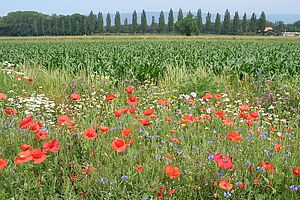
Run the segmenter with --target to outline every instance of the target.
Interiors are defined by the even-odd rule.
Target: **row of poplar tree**
[[[30,11],[24,11],[12,12],[5,16],[0,18],[0,35],[81,35],[85,34],[90,35],[95,34],[128,33],[135,34],[139,33],[166,34],[174,34],[178,33],[187,35],[204,33],[209,34],[222,34],[226,35],[231,34],[235,35],[246,34],[256,34],[264,30],[267,22],[265,13],[263,11],[258,19],[254,12],[248,20],[246,12],[240,20],[239,12],[235,12],[232,19],[229,10],[226,10],[223,18],[218,12],[213,20],[211,13],[208,13],[204,19],[200,8],[194,16],[190,11],[184,16],[182,9],[179,9],[176,20],[174,17],[174,13],[171,8],[166,19],[163,11],[161,11],[157,22],[154,15],[150,23],[147,22],[147,13],[143,9],[139,20],[137,11],[132,12],[131,22],[126,18],[121,22],[121,17],[120,12],[117,11],[114,15],[114,20],[109,12],[106,14],[105,19],[101,11],[97,15],[92,12],[87,16],[79,14],[67,15],[51,15],[51,16],[36,12]]]

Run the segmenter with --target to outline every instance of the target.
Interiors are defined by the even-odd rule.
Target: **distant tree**
[[[129,29],[128,18],[125,18],[124,23],[124,31],[125,33],[129,33],[130,30]]]
[[[117,11],[115,15],[115,31],[116,33],[120,33],[121,27],[121,19],[119,11]]]
[[[206,33],[210,33],[211,31],[211,15],[208,11],[206,18],[206,27],[205,25],[206,29]]]
[[[283,21],[276,21],[273,28],[274,28],[275,31],[279,34],[280,34],[286,30],[286,26]]]
[[[41,26],[40,24],[41,27],[41,34],[45,36],[46,34],[46,19],[45,18],[41,18],[40,21]],[[0,27],[1,29],[1,24]]]
[[[230,32],[231,24],[230,13],[228,9],[225,11],[225,12],[223,24],[223,34],[228,35]]]
[[[259,25],[258,26],[260,27],[258,27],[261,32],[263,33],[266,26],[266,16],[264,12],[262,12],[259,20]]]
[[[202,23],[203,25],[202,18],[202,13],[201,9],[198,9],[196,17],[196,31],[197,33],[201,33],[202,31]]]
[[[193,14],[189,11],[186,17],[183,19],[176,22],[175,26],[179,33],[184,34],[188,36],[190,36],[192,33],[194,29],[195,23]]]
[[[168,30],[169,32],[173,32],[174,30],[174,16],[173,11],[174,10],[170,9],[168,19]]]
[[[215,33],[217,34],[221,34],[221,24],[222,26],[221,21],[221,17],[219,13],[216,14],[215,25]]]
[[[240,22],[239,15],[237,11],[236,10],[233,20],[232,33],[236,35],[239,34]]]
[[[104,33],[104,27],[103,16],[101,12],[99,12],[98,15],[97,24],[98,28],[98,32],[100,33]]]
[[[256,33],[257,29],[257,22],[256,15],[257,14],[253,13],[250,20],[250,30],[252,33]]]
[[[178,12],[177,21],[182,20],[184,18],[182,9],[180,8]]]
[[[159,23],[159,32],[161,33],[165,33],[166,31],[166,26],[165,22],[164,15],[163,11],[160,12]]]
[[[142,33],[146,33],[147,31],[147,19],[145,10],[142,10],[141,21],[141,27]]]
[[[66,20],[66,27],[67,29],[66,34],[68,35],[72,35],[72,25],[71,18],[69,15]]]
[[[138,13],[134,10],[132,17],[132,33],[135,33],[133,34],[137,33],[138,29],[137,14]]]
[[[89,34],[93,34],[95,32],[96,22],[96,17],[93,12],[92,10],[88,16],[87,22],[88,24],[88,29],[87,33]]]
[[[242,23],[242,29],[243,33],[246,33],[248,30],[248,24],[247,15],[248,14],[244,13]]]
[[[156,32],[157,27],[157,23],[155,22],[155,18],[156,17],[152,16],[152,20],[150,28],[150,31],[152,34]]]
[[[107,33],[111,33],[112,32],[111,27],[111,16],[109,12],[107,13],[106,22],[106,31]]]

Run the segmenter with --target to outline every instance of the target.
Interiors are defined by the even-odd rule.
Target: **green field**
[[[269,37],[197,36],[192,37],[172,36],[94,36],[90,37],[48,37],[0,38],[0,199],[199,199],[300,199],[300,162],[299,158],[300,130],[300,38]]]

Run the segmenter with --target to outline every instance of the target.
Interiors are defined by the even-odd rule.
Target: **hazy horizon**
[[[80,0],[50,0],[52,1],[46,0],[42,1],[38,0],[1,0],[0,16],[6,16],[9,12],[20,11],[35,11],[47,14],[60,14],[67,15],[77,13],[84,14],[88,14],[91,10],[96,13],[100,11],[104,13],[119,11],[122,13],[130,13],[134,10],[140,12],[143,8],[148,12],[168,11],[171,7],[176,12],[180,7],[185,11],[190,10],[194,12],[201,8],[203,12],[218,13],[216,12],[223,13],[227,8],[231,12],[237,11],[241,13],[245,12],[250,13],[254,12],[259,13],[264,10],[268,14],[300,14],[300,1],[290,0],[263,0],[265,1],[257,0],[202,0],[198,1],[190,0],[181,1],[177,0],[170,1],[148,0],[144,0],[140,2],[136,2],[132,0],[126,0],[120,1],[116,0],[112,0],[108,2],[101,0],[88,0],[84,1]]]

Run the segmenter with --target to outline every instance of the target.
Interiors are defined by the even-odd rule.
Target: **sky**
[[[74,14],[72,13],[88,14],[91,10],[97,13],[100,11],[104,13],[109,12],[113,13],[118,10],[122,13],[130,13],[134,10],[140,11],[144,9],[147,11],[158,11],[162,10],[167,11],[171,8],[176,11],[181,8],[185,11],[191,10],[192,11],[196,11],[199,7],[204,12],[218,13],[217,12],[223,13],[227,8],[232,12],[237,11],[250,13],[254,12],[259,13],[263,11],[269,14],[300,14],[300,0],[0,0],[0,16],[3,16],[10,12],[19,10],[23,11],[25,10],[41,12],[47,14]]]

